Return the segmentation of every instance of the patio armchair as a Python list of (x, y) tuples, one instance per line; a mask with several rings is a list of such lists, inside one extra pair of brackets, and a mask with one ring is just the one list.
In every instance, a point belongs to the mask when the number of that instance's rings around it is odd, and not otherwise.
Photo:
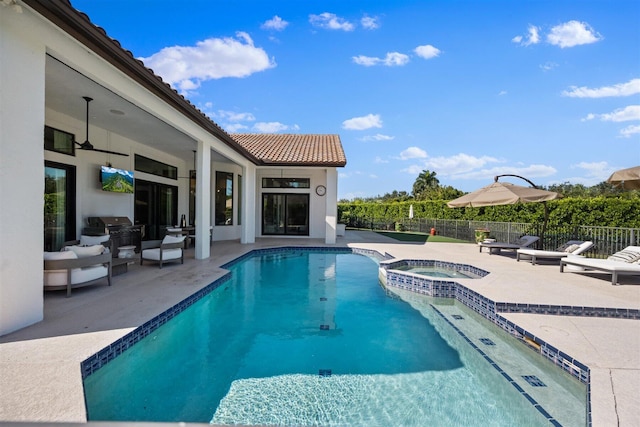
[(554, 260), (561, 259), (570, 255), (575, 256), (583, 253), (592, 247), (595, 244), (591, 241), (570, 240), (556, 250), (555, 251), (539, 250), (527, 248), (517, 250), (516, 259), (518, 262), (522, 259), (529, 259), (532, 265), (535, 265), (538, 259), (552, 259)]
[(179, 236), (166, 235), (162, 241), (157, 241), (143, 242), (140, 260), (140, 264), (142, 265), (144, 261), (153, 261), (159, 263), (159, 268), (162, 268), (163, 263), (178, 261), (182, 264), (184, 263), (184, 241), (187, 236)]

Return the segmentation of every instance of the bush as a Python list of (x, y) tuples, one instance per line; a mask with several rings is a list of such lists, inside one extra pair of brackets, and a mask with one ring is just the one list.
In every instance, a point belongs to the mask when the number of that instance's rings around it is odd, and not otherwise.
[[(425, 201), (414, 201), (383, 203), (338, 203), (338, 221), (351, 227), (364, 228), (369, 227), (372, 221), (391, 223), (408, 218), (409, 207), (413, 204), (414, 218), (445, 219), (526, 223), (542, 223), (544, 219), (544, 205), (540, 203), (532, 203), (474, 208), (448, 208), (445, 200), (429, 200)], [(566, 198), (547, 202), (550, 225), (576, 225), (640, 228), (640, 198), (628, 198), (596, 197), (594, 198)]]

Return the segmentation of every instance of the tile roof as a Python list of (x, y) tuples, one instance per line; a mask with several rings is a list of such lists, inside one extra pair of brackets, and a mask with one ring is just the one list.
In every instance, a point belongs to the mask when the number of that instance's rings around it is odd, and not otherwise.
[(232, 137), (241, 146), (258, 159), (263, 165), (284, 166), (326, 166), (341, 167), (346, 165), (346, 159), (339, 135), (335, 134), (255, 134), (233, 133)]

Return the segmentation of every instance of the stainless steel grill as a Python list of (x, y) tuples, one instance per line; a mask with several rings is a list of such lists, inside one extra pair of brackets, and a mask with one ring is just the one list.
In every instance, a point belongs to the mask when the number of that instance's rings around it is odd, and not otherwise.
[(114, 258), (118, 256), (118, 247), (131, 245), (136, 246), (135, 252), (139, 253), (141, 249), (141, 241), (144, 234), (144, 225), (133, 225), (132, 221), (127, 217), (119, 216), (96, 216), (87, 218), (87, 222), (88, 226), (83, 229), (82, 233), (86, 235), (110, 235), (113, 243)]

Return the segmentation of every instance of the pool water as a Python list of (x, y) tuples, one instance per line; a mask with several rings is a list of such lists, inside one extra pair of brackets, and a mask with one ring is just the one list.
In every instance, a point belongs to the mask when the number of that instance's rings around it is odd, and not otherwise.
[(423, 266), (419, 266), (401, 265), (403, 266), (394, 267), (395, 270), (405, 271), (416, 274), (433, 277), (448, 278), (476, 278), (476, 276), (470, 274), (466, 274), (460, 271), (453, 269), (448, 269), (436, 267)]
[(89, 421), (161, 421), (210, 422), (218, 424), (358, 426), (485, 425), (549, 425), (549, 421), (452, 328), (452, 319), (465, 318), (455, 324), (467, 333), (490, 337), (508, 362), (545, 382), (545, 390), (533, 395), (561, 425), (585, 425), (584, 386), (552, 365), (530, 360), (533, 355), (529, 350), (516, 347), (498, 330), (491, 332), (465, 308), (456, 303), (395, 291), (391, 293), (378, 285), (376, 261), (357, 254), (301, 251), (252, 257), (232, 266), (232, 278), (118, 357), (85, 379), (85, 395)]

